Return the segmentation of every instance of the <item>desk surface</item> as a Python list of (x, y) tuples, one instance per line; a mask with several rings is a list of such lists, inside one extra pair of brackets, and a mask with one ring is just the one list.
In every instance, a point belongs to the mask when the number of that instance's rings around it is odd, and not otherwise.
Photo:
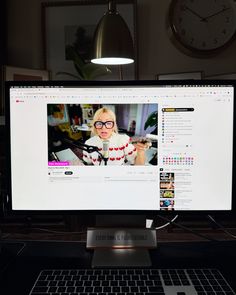
[[(2, 279), (0, 293), (5, 295), (12, 294), (28, 294), (40, 270), (54, 268), (89, 268), (91, 264), (92, 252), (87, 250), (84, 242), (64, 242), (60, 241), (56, 242), (42, 241), (26, 241), (25, 247), (17, 257), (13, 254), (7, 268), (0, 274)], [(162, 268), (216, 268), (220, 270), (233, 288), (236, 290), (235, 274), (236, 248), (236, 241), (208, 242), (198, 241), (200, 242), (162, 242), (158, 244), (158, 249), (150, 251), (153, 267)], [(9, 243), (9, 250), (6, 243), (2, 254), (10, 252), (13, 253), (14, 243)], [(23, 245), (18, 242), (15, 253), (16, 254)]]

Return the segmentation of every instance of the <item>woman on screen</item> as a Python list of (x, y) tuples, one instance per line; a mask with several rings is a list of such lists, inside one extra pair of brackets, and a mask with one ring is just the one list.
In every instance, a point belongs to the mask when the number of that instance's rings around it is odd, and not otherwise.
[(83, 153), (83, 160), (89, 165), (101, 165), (102, 163), (106, 165), (122, 165), (126, 164), (135, 165), (145, 165), (145, 152), (149, 147), (148, 143), (144, 144), (142, 143), (132, 144), (128, 135), (124, 134), (119, 134), (115, 116), (114, 112), (107, 108), (104, 107), (97, 110), (95, 114), (92, 122), (91, 135), (92, 137), (85, 142), (85, 144), (98, 147), (99, 151), (103, 158), (96, 152), (89, 153), (85, 151)]

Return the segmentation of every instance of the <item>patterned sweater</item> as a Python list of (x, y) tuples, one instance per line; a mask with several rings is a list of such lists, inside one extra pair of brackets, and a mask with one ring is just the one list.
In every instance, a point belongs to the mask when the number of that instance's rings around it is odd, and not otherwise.
[[(136, 157), (137, 153), (136, 149), (133, 144), (130, 143), (130, 137), (125, 134), (121, 134), (113, 133), (111, 137), (109, 139), (109, 158), (107, 164), (108, 165), (124, 165), (126, 161), (129, 164), (134, 164), (134, 161)], [(99, 154), (96, 152), (91, 153), (87, 153), (85, 150), (83, 153), (83, 160), (89, 164), (90, 165), (104, 165), (104, 163), (100, 158)], [(89, 145), (96, 146), (98, 147), (100, 152), (102, 153), (103, 142), (101, 138), (97, 135), (92, 137), (85, 142), (85, 144)]]

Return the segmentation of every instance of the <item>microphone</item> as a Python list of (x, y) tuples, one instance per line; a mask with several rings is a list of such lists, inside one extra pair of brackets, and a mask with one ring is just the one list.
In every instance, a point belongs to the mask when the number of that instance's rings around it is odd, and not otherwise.
[(153, 134), (146, 134), (146, 138), (151, 139), (149, 140), (157, 141), (158, 140), (158, 136)]
[(67, 139), (63, 139), (65, 142), (70, 144), (71, 145), (76, 147), (89, 153), (95, 152), (99, 153), (99, 148), (95, 146), (84, 144), (86, 143), (81, 142), (78, 140), (74, 142), (71, 140)]
[(104, 140), (103, 143), (103, 150), (102, 154), (103, 156), (104, 164), (107, 165), (107, 162), (109, 158), (109, 142), (108, 140)]

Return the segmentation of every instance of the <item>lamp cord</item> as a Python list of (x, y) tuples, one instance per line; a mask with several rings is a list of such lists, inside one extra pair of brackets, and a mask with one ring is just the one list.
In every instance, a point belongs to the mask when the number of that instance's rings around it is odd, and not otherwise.
[(166, 223), (158, 227), (155, 227), (155, 230), (159, 230), (168, 226), (175, 221), (178, 217), (178, 215), (176, 215), (173, 219)]
[[(217, 241), (217, 240), (206, 235), (204, 235), (193, 230), (189, 228), (179, 224), (172, 220), (174, 219), (170, 220), (169, 219), (160, 215), (158, 215), (159, 218), (164, 220), (168, 222), (165, 225), (167, 226), (171, 224), (173, 224), (180, 228), (192, 233), (193, 234), (202, 238), (206, 239), (210, 241)], [(178, 215), (177, 214), (177, 217), (175, 216), (177, 219)]]
[[(18, 244), (22, 244), (22, 246), (13, 257), (10, 258), (8, 262), (2, 269), (0, 267), (0, 273), (1, 273), (5, 272), (8, 267), (15, 261), (17, 257), (21, 255), (23, 251), (26, 247), (26, 243), (24, 242), (18, 242), (18, 241), (14, 243)], [(13, 242), (3, 241), (3, 239), (1, 239), (0, 242), (1, 245), (9, 243), (11, 243)]]
[(213, 217), (214, 216), (208, 215), (206, 216), (214, 223), (225, 233), (231, 237), (235, 239), (236, 239), (236, 235), (235, 235), (230, 232), (222, 225), (216, 221)]

